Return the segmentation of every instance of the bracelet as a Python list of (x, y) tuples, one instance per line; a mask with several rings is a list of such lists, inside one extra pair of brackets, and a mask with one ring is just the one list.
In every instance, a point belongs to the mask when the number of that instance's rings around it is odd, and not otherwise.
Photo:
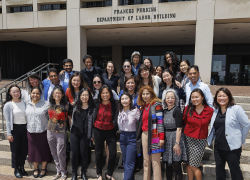
[(179, 145), (179, 143), (177, 142), (174, 143)]

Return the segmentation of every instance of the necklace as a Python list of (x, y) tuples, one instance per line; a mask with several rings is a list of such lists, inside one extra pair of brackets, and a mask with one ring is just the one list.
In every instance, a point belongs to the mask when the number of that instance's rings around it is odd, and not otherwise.
[(148, 110), (150, 106), (149, 104), (147, 107), (144, 108), (147, 110)]

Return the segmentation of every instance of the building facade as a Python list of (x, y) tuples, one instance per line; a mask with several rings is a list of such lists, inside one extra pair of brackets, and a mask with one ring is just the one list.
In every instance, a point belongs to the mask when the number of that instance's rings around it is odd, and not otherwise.
[[(103, 67), (108, 60), (113, 60), (120, 71), (124, 59), (129, 59), (133, 51), (137, 50), (142, 54), (142, 58), (149, 57), (153, 60), (155, 66), (162, 63), (163, 57), (166, 51), (174, 51), (180, 59), (188, 59), (191, 63), (199, 66), (202, 80), (207, 83), (235, 85), (250, 85), (250, 1), (246, 0), (125, 0), (110, 0), (106, 1), (88, 0), (1, 0), (0, 5), (1, 9), (0, 20), (0, 58), (3, 78), (15, 78), (44, 62), (61, 62), (65, 57), (74, 60), (74, 69), (79, 70), (84, 68), (82, 57), (86, 54), (94, 55), (95, 65)], [(25, 70), (17, 70), (23, 64)], [(13, 66), (11, 71), (7, 68)]]

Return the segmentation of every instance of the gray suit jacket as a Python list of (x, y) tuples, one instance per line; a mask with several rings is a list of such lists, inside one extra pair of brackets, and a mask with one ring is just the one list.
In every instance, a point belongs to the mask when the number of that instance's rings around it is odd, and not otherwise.
[[(62, 75), (60, 73), (59, 78), (61, 81), (64, 81), (65, 77), (66, 72), (65, 74), (64, 72)], [(73, 73), (77, 72), (79, 71), (73, 71)]]
[[(243, 144), (245, 144), (245, 140), (248, 134), (250, 127), (250, 122), (247, 115), (246, 114), (242, 107), (238, 105), (234, 105), (230, 107), (228, 107), (226, 112), (225, 127), (225, 133), (226, 139), (231, 150), (239, 149), (242, 145)], [(209, 147), (215, 138), (215, 130), (213, 126), (219, 109), (214, 109), (213, 115), (211, 119), (210, 126), (210, 128), (207, 140)]]

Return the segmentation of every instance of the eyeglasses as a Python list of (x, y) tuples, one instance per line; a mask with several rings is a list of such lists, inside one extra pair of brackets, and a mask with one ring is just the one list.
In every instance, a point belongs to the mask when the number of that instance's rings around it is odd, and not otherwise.
[(50, 75), (49, 78), (57, 77), (59, 75)]
[(123, 68), (130, 68), (132, 66), (128, 65), (124, 65)]
[(93, 81), (93, 84), (100, 84), (102, 82), (100, 81)]

